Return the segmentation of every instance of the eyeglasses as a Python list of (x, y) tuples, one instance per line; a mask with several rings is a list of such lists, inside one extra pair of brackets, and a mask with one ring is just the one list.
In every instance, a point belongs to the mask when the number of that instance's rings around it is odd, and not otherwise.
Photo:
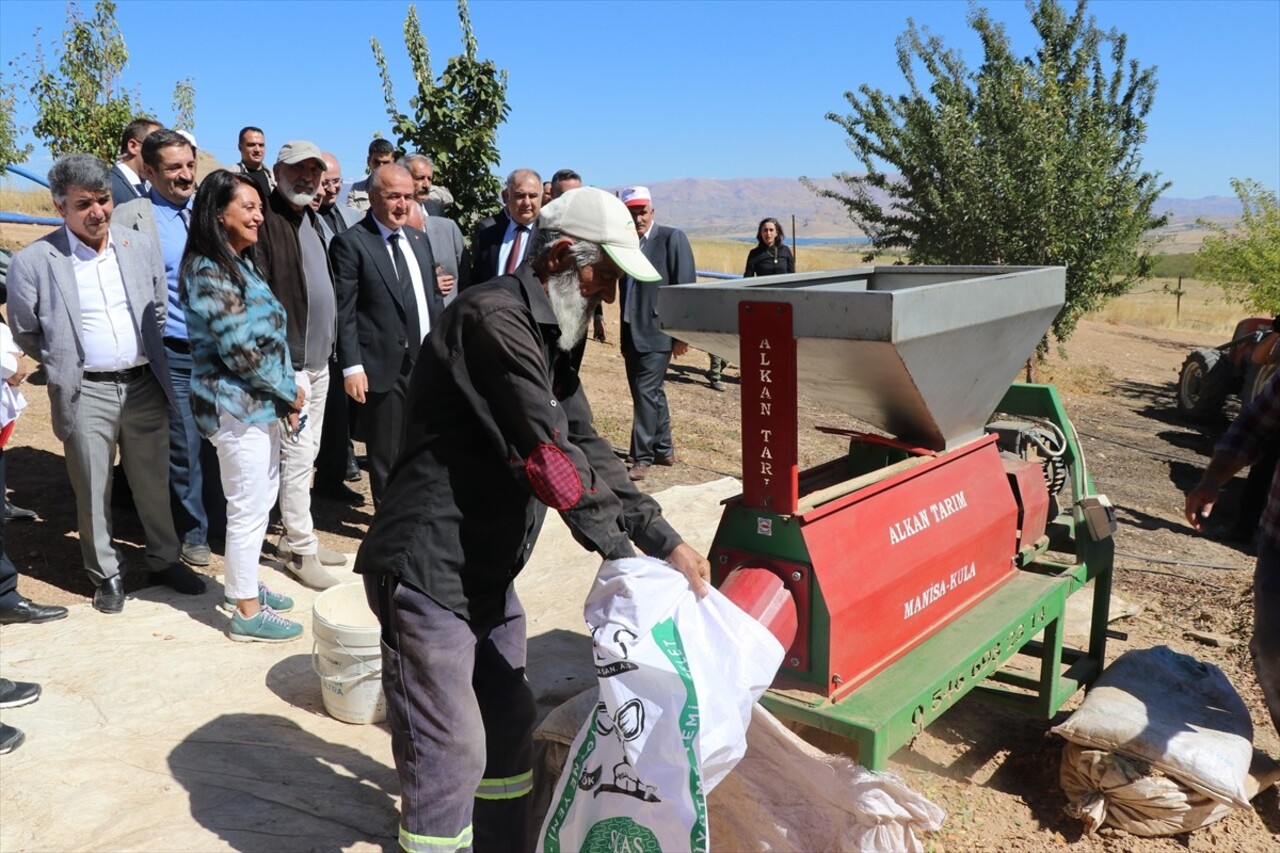
[(340, 187), (342, 183), (340, 177), (335, 179), (325, 179), (321, 181), (322, 186), (327, 188), (332, 187)]

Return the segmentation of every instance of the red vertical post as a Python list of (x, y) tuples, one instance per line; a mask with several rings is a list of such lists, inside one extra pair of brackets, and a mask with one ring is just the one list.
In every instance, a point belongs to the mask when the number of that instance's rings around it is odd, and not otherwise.
[(747, 506), (784, 514), (794, 514), (798, 505), (798, 435), (796, 357), (796, 342), (793, 332), (791, 304), (742, 301), (738, 309), (742, 400), (743, 496)]

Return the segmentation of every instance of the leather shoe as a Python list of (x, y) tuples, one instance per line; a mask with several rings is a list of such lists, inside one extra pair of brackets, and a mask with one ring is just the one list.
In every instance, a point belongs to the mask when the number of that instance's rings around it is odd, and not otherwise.
[(655, 464), (667, 467), (673, 467), (677, 462), (677, 458), (674, 452), (670, 455), (665, 457), (660, 457), (655, 460)]
[(209, 566), (211, 561), (211, 551), (208, 543), (182, 543), (180, 553), (181, 560), (191, 566), (204, 567)]
[(361, 478), (361, 472), (358, 464), (353, 456), (349, 456), (344, 477), (347, 482), (358, 482)]
[(23, 521), (35, 521), (38, 517), (36, 512), (31, 510), (12, 505), (6, 498), (4, 508), (6, 522)]
[(200, 595), (205, 591), (206, 585), (202, 577), (187, 566), (179, 562), (172, 564), (165, 569), (151, 572), (150, 577), (152, 584), (163, 584), (182, 594), (189, 595)]
[(20, 598), (18, 602), (12, 606), (0, 607), (0, 624), (33, 623), (42, 623), (65, 618), (68, 614), (67, 608), (60, 606), (51, 606), (39, 605), (25, 598)]
[(630, 481), (642, 481), (647, 477), (653, 465), (648, 462), (639, 462), (633, 466), (629, 474)]
[(121, 575), (117, 574), (102, 581), (95, 592), (93, 599), (93, 607), (100, 612), (111, 614), (122, 612), (124, 601), (124, 593)]
[(365, 497), (359, 492), (342, 483), (336, 484), (327, 484), (323, 486), (318, 486), (313, 489), (313, 494), (317, 497), (354, 506), (363, 506), (366, 502)]

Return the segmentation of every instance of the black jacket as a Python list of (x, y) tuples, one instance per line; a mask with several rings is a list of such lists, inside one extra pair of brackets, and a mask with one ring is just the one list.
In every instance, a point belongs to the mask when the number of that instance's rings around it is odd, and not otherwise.
[(789, 248), (784, 244), (773, 247), (763, 247), (758, 244), (749, 252), (743, 277), (765, 276), (779, 274), (790, 274), (795, 272), (794, 259)]
[(272, 191), (263, 207), (264, 220), (259, 232), (259, 240), (251, 251), (251, 258), (286, 312), (288, 345), (294, 370), (302, 370), (305, 361), (308, 308), (308, 297), (298, 232), (303, 216), (308, 217), (317, 234), (321, 233), (321, 225), (314, 211), (309, 206), (297, 213), (278, 192)]
[(608, 442), (594, 431), (590, 407), (567, 354), (558, 348), (559, 327), (540, 283), (526, 264), (515, 276), (502, 276), (466, 290), (446, 309), (427, 337), (411, 378), (403, 446), (383, 499), (358, 554), (355, 572), (392, 574), (462, 617), (483, 624), (502, 617), (507, 589), (530, 556), (548, 505), (559, 511), (578, 543), (608, 559), (633, 556), (632, 541), (648, 554), (663, 558), (681, 542), (654, 500), (638, 490)]

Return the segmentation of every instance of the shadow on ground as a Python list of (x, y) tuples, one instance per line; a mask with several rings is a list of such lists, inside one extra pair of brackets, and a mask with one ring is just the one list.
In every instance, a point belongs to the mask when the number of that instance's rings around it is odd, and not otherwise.
[(378, 844), (385, 851), (395, 851), (398, 815), (392, 792), (398, 789), (394, 769), (349, 747), (321, 740), (284, 717), (265, 714), (223, 714), (190, 734), (171, 751), (167, 760), (173, 775), (189, 792), (192, 818), (237, 851), (342, 850), (358, 842)]

